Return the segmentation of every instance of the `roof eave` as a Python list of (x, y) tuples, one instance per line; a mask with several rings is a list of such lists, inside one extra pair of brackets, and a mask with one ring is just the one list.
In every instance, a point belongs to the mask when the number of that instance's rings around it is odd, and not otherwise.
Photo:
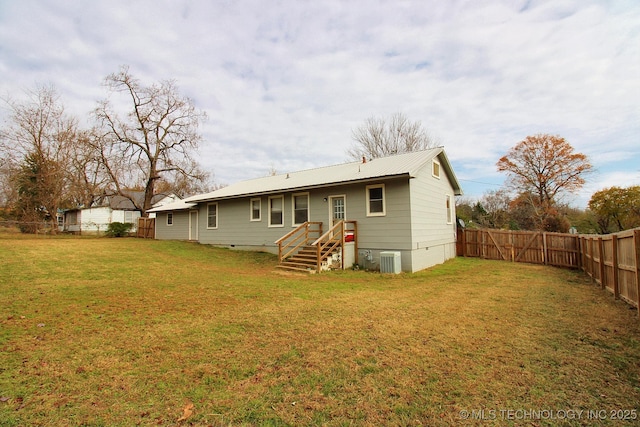
[(351, 180), (340, 181), (329, 183), (301, 186), (296, 186), (285, 188), (250, 193), (246, 193), (216, 197), (209, 197), (196, 199), (190, 198), (188, 199), (190, 203), (195, 203), (212, 202), (216, 201), (246, 198), (252, 197), (265, 196), (290, 192), (299, 192), (318, 189), (334, 187), (344, 185), (378, 181), (392, 179), (403, 178), (401, 177), (413, 178), (412, 174), (408, 173), (380, 176)]

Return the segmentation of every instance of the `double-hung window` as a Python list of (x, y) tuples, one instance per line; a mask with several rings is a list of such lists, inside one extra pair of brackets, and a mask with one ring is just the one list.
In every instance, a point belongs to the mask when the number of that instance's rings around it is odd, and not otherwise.
[(284, 227), (283, 214), (284, 196), (273, 196), (269, 198), (269, 227)]
[(304, 223), (308, 221), (309, 215), (309, 193), (303, 193), (301, 194), (295, 194), (292, 196), (293, 204), (293, 216), (294, 220), (293, 225), (299, 225)]
[(253, 221), (261, 221), (261, 199), (259, 198), (254, 198), (250, 200), (250, 220)]
[(370, 185), (366, 187), (366, 200), (367, 216), (386, 216), (385, 188), (384, 184), (379, 184), (377, 185)]
[(210, 229), (216, 229), (218, 226), (218, 203), (211, 203), (207, 205), (207, 228)]
[(169, 226), (173, 225), (173, 212), (168, 212), (167, 215), (167, 219), (166, 223), (168, 227)]

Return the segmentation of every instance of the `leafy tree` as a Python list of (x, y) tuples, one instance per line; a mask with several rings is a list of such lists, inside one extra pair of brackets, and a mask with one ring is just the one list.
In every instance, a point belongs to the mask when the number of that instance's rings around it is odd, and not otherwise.
[(595, 214), (600, 233), (608, 233), (620, 231), (640, 226), (640, 186), (633, 186), (626, 188), (616, 187), (614, 186), (597, 192), (593, 194), (588, 204), (591, 211)]
[(545, 134), (537, 134), (526, 138), (515, 146), (497, 162), (498, 171), (505, 172), (508, 176), (507, 185), (518, 193), (528, 195), (521, 202), (528, 201), (532, 208), (535, 220), (535, 228), (541, 230), (545, 228), (545, 221), (553, 217), (557, 214), (554, 207), (558, 202), (560, 197), (566, 193), (575, 191), (581, 188), (585, 182), (585, 176), (593, 169), (586, 155), (579, 153), (575, 153), (573, 147), (562, 137)]
[(132, 201), (145, 217), (151, 206), (151, 201), (156, 192), (156, 183), (164, 176), (170, 174), (201, 180), (201, 171), (192, 155), (202, 138), (198, 132), (199, 123), (205, 118), (205, 114), (195, 108), (192, 100), (179, 94), (178, 89), (173, 81), (165, 81), (149, 86), (145, 86), (130, 74), (129, 69), (125, 66), (121, 70), (106, 77), (105, 84), (112, 94), (123, 94), (130, 107), (128, 114), (123, 117), (117, 114), (111, 101), (107, 99), (101, 102), (95, 112), (101, 137), (98, 146), (99, 155), (116, 193), (126, 197), (130, 197), (128, 190), (136, 187), (144, 189), (144, 199), (141, 205), (131, 197)]
[(455, 210), (457, 218), (463, 220), (468, 228), (473, 222), (473, 202), (471, 199), (464, 197), (457, 197), (456, 200), (456, 206)]
[(508, 228), (509, 222), (509, 211), (511, 199), (507, 191), (503, 189), (499, 190), (489, 191), (484, 194), (480, 202), (485, 213), (483, 220), (484, 220), (484, 226), (491, 228)]
[(422, 127), (420, 121), (412, 122), (403, 113), (395, 113), (388, 119), (373, 117), (368, 118), (365, 123), (352, 132), (352, 138), (355, 142), (347, 153), (353, 160), (359, 160), (364, 157), (370, 159), (408, 152), (412, 152), (426, 149), (436, 146), (435, 141)]

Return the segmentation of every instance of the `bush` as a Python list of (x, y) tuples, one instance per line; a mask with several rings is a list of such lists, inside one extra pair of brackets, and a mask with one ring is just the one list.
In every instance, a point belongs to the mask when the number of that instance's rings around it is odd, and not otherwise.
[(106, 233), (107, 237), (120, 237), (127, 236), (133, 225), (133, 224), (129, 223), (113, 222), (108, 225)]

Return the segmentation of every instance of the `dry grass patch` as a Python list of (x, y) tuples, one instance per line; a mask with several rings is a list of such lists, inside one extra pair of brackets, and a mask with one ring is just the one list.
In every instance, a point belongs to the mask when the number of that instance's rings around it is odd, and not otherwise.
[[(180, 242), (164, 242), (129, 239), (30, 239), (0, 234), (0, 398), (1, 425), (395, 425), (508, 424), (510, 420), (462, 420), (459, 412), (486, 409), (585, 410), (640, 409), (640, 324), (634, 311), (593, 286), (577, 271), (460, 258), (419, 274), (391, 276), (351, 271), (299, 277), (273, 274), (275, 259), (272, 255), (233, 251)], [(570, 425), (593, 425), (593, 420), (563, 420)], [(546, 425), (544, 419), (530, 424)]]

